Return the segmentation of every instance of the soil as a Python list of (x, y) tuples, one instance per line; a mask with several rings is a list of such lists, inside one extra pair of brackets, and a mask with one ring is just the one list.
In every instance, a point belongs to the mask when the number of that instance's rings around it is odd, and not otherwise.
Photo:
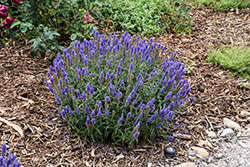
[[(177, 59), (185, 63), (187, 60), (196, 62), (189, 74), (186, 74), (186, 78), (190, 81), (192, 88), (191, 94), (196, 96), (193, 104), (185, 108), (177, 116), (176, 120), (169, 125), (169, 133), (176, 136), (172, 143), (161, 138), (156, 138), (153, 142), (139, 144), (134, 150), (118, 145), (113, 146), (112, 143), (94, 143), (85, 138), (81, 139), (74, 139), (72, 134), (67, 131), (67, 126), (63, 123), (54, 103), (54, 98), (47, 88), (44, 80), (50, 64), (48, 60), (49, 53), (44, 60), (39, 56), (33, 59), (30, 55), (31, 46), (25, 41), (18, 41), (6, 48), (0, 44), (0, 135), (1, 143), (6, 142), (9, 150), (17, 155), (23, 166), (135, 166), (147, 166), (151, 161), (154, 167), (158, 164), (167, 164), (171, 166), (185, 162), (191, 161), (184, 152), (192, 146), (194, 146), (202, 139), (206, 140), (207, 136), (204, 130), (211, 130), (211, 126), (207, 120), (206, 117), (211, 121), (214, 129), (223, 125), (222, 120), (225, 117), (235, 121), (244, 128), (250, 121), (239, 117), (242, 110), (250, 111), (250, 93), (249, 88), (244, 89), (238, 86), (240, 76), (231, 76), (229, 70), (217, 64), (206, 62), (208, 46), (217, 50), (222, 43), (230, 46), (234, 44), (238, 46), (250, 46), (250, 8), (237, 10), (227, 13), (220, 12), (203, 7), (193, 8), (191, 15), (195, 20), (193, 33), (187, 35), (175, 34), (162, 34), (158, 37), (155, 37), (155, 41), (160, 43), (166, 47), (166, 53), (163, 58), (169, 56), (172, 50), (177, 52)], [(173, 159), (165, 159), (163, 150), (167, 145), (176, 148), (176, 153)], [(210, 154), (215, 154), (218, 150), (206, 147)], [(246, 82), (250, 83), (249, 79)]]

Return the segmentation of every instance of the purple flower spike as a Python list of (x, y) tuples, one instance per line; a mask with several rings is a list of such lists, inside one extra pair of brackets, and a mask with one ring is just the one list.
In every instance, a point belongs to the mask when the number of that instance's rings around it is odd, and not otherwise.
[(170, 140), (174, 140), (174, 136), (169, 136), (168, 140), (169, 139)]
[(81, 99), (81, 95), (78, 89), (77, 88), (76, 93), (79, 99), (80, 97)]
[(165, 47), (163, 45), (162, 49), (162, 53), (166, 52), (165, 51)]
[(124, 85), (124, 81), (122, 80), (120, 85), (121, 87), (122, 89)]
[(101, 115), (101, 110), (100, 106), (97, 110), (97, 117), (100, 117)]
[(138, 129), (133, 135), (135, 139), (137, 139), (139, 135)]
[(166, 95), (165, 100), (167, 100), (171, 97), (172, 93), (173, 92), (170, 92)]
[(130, 66), (129, 71), (132, 71), (133, 69), (133, 63), (131, 63)]
[(118, 121), (118, 122), (121, 126), (123, 119), (123, 112), (119, 120)]
[(86, 123), (88, 126), (90, 124), (90, 120), (89, 116), (87, 116)]
[(127, 115), (127, 118), (130, 118), (131, 117), (131, 113), (130, 111)]
[(96, 123), (96, 119), (94, 118), (92, 118), (91, 122), (94, 123)]
[(78, 106), (76, 106), (76, 113), (79, 114), (80, 114), (80, 112)]
[(127, 98), (126, 103), (130, 103), (131, 99), (131, 95), (129, 93), (129, 96)]
[(89, 82), (86, 86), (86, 91), (89, 91), (90, 90), (90, 86)]
[(109, 96), (106, 96), (105, 101), (106, 102), (110, 101), (109, 100)]
[(85, 112), (88, 114), (90, 114), (90, 111), (88, 105), (86, 103), (85, 108)]
[(86, 95), (84, 91), (82, 94), (82, 100), (86, 101), (84, 100), (86, 100)]
[(2, 145), (1, 155), (4, 157), (5, 156), (7, 149), (5, 141)]
[(96, 116), (95, 115), (95, 110), (93, 110), (91, 114), (92, 117)]
[(193, 95), (194, 96), (190, 99), (189, 103), (192, 103), (194, 100), (195, 96)]
[(98, 103), (99, 107), (103, 106), (102, 105), (102, 102), (100, 100)]
[(105, 115), (108, 116), (109, 114), (108, 108), (105, 112)]
[(66, 114), (64, 110), (62, 110), (61, 113), (63, 118), (66, 118)]

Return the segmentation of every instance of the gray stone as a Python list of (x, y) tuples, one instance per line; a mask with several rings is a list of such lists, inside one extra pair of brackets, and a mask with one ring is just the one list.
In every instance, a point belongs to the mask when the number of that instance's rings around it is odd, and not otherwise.
[(229, 136), (234, 134), (234, 131), (230, 128), (226, 128), (228, 129), (224, 129), (222, 133), (219, 135), (222, 137)]
[(197, 153), (197, 151), (193, 150), (188, 150), (187, 153), (189, 156), (195, 156)]
[(219, 159), (222, 158), (223, 154), (219, 153), (214, 155), (215, 157), (215, 158)]
[(206, 130), (205, 132), (208, 134), (208, 137), (213, 137), (211, 138), (218, 136), (214, 133), (216, 132)]
[(226, 126), (237, 130), (241, 130), (241, 129), (240, 125), (233, 121), (227, 118), (223, 118), (224, 125), (226, 125)]
[(210, 155), (209, 154), (205, 149), (198, 147), (192, 147), (190, 148), (196, 151), (197, 151), (197, 155), (201, 156), (202, 158), (206, 158)]
[(176, 167), (196, 167), (196, 164), (192, 162), (186, 162), (188, 163), (183, 163), (179, 165), (174, 166)]

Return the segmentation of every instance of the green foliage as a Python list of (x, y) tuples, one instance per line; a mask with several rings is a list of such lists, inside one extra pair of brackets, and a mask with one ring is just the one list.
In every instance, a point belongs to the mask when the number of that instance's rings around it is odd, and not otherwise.
[(186, 62), (187, 67), (186, 65), (185, 70), (188, 74), (191, 73), (194, 67), (194, 65), (196, 65), (194, 61), (192, 60), (189, 61), (188, 59)]
[[(7, 12), (9, 16), (13, 16), (15, 20), (12, 24), (11, 29), (0, 27), (0, 29), (4, 31), (2, 40), (3, 44), (5, 39), (9, 40), (10, 38), (17, 39), (24, 35), (27, 40), (33, 39), (30, 42), (37, 42), (31, 46), (34, 46), (31, 53), (34, 57), (38, 51), (35, 51), (37, 48), (44, 56), (46, 51), (57, 52), (58, 47), (54, 46), (55, 45), (59, 46), (58, 41), (74, 40), (78, 39), (78, 40), (86, 38), (88, 39), (92, 34), (93, 29), (97, 29), (97, 27), (92, 23), (91, 19), (97, 19), (101, 18), (101, 14), (98, 8), (99, 6), (97, 1), (93, 0), (69, 0), (65, 1), (47, 0), (30, 0), (20, 1), (20, 6), (13, 3), (9, 3), (5, 0), (1, 0), (3, 5), (9, 5)], [(48, 37), (43, 33), (37, 31), (42, 26), (48, 29), (53, 29), (53, 33), (59, 33), (58, 38), (52, 38), (55, 40), (53, 45), (48, 44), (45, 48), (45, 41), (48, 40), (43, 37)], [(46, 36), (38, 36), (43, 34)], [(49, 45), (52, 48), (48, 49)], [(47, 38), (51, 41), (53, 40), (49, 38)], [(84, 17), (86, 19), (84, 22)], [(43, 51), (42, 49), (47, 49)], [(52, 37), (51, 35), (48, 36)]]
[[(94, 141), (112, 141), (116, 143), (131, 145), (142, 140), (147, 141), (151, 140), (165, 129), (165, 125), (174, 117), (175, 113), (188, 99), (188, 95), (191, 89), (189, 84), (183, 77), (185, 70), (185, 66), (179, 61), (174, 61), (176, 53), (174, 53), (162, 63), (157, 57), (164, 52), (165, 48), (150, 39), (150, 43), (146, 43), (146, 41), (127, 34), (123, 34), (120, 40), (114, 35), (106, 39), (104, 35), (99, 35), (99, 32), (94, 32), (94, 39), (89, 41), (85, 40), (81, 43), (77, 40), (72, 49), (67, 48), (63, 51), (63, 55), (58, 55), (53, 63), (54, 67), (50, 65), (50, 71), (47, 75), (49, 79), (46, 83), (49, 89), (55, 96), (57, 101), (60, 105), (59, 109), (65, 121), (76, 136), (84, 135), (90, 138)], [(190, 102), (194, 101), (192, 97)]]
[(31, 47), (33, 48), (31, 51), (31, 56), (34, 58), (38, 53), (39, 50), (42, 57), (43, 59), (45, 56), (45, 52), (53, 52), (54, 54), (58, 54), (56, 53), (59, 52), (65, 48), (59, 45), (57, 40), (55, 40), (57, 36), (59, 36), (61, 35), (54, 30), (51, 30), (51, 28), (45, 27), (42, 24), (37, 27), (37, 32), (38, 34), (36, 38), (29, 41), (29, 43), (33, 43)]
[(116, 30), (120, 30), (127, 31), (131, 33), (141, 34), (142, 36), (147, 35), (157, 35), (164, 32), (171, 33), (175, 32), (176, 33), (190, 33), (192, 29), (191, 25), (193, 21), (188, 14), (191, 9), (187, 7), (187, 4), (182, 0), (173, 0), (169, 1), (161, 0), (133, 0), (129, 1), (119, 0), (107, 0), (101, 4), (101, 12), (106, 20), (113, 20)]
[(242, 8), (246, 8), (250, 5), (250, 1), (248, 0), (189, 0), (187, 1), (191, 1), (198, 5), (204, 5), (210, 8), (214, 8), (216, 10), (220, 11), (227, 12), (232, 8), (237, 8), (235, 7)]
[(250, 78), (250, 48), (247, 47), (243, 48), (237, 48), (236, 46), (232, 46), (232, 48), (231, 49), (222, 44), (220, 48), (221, 51), (220, 52), (210, 48), (210, 50), (208, 53), (208, 57), (207, 61), (210, 62), (216, 62), (232, 71), (232, 72), (236, 72), (246, 78)]
[(241, 86), (239, 87), (244, 89), (244, 90), (249, 87), (250, 87), (250, 84), (246, 82), (248, 80), (244, 79), (242, 79), (242, 78), (238, 80), (238, 84), (236, 85)]

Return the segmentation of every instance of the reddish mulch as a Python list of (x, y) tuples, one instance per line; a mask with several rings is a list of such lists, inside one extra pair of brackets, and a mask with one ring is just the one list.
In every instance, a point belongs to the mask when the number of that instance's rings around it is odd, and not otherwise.
[[(167, 52), (165, 56), (169, 56), (171, 51), (177, 51), (177, 58), (184, 63), (188, 60), (193, 60), (196, 64), (190, 73), (185, 76), (191, 82), (192, 88), (191, 94), (195, 94), (196, 98), (193, 105), (189, 106), (177, 115), (176, 121), (170, 125), (170, 132), (176, 136), (174, 142), (169, 142), (159, 138), (147, 144), (140, 144), (135, 150), (117, 145), (108, 144), (94, 143), (86, 139), (74, 139), (72, 134), (67, 133), (67, 127), (62, 121), (54, 105), (54, 99), (46, 86), (44, 79), (48, 70), (49, 61), (40, 57), (32, 59), (29, 54), (31, 48), (25, 41), (19, 42), (7, 48), (0, 45), (0, 89), (0, 118), (7, 120), (11, 123), (20, 127), (24, 134), (22, 138), (20, 135), (21, 131), (0, 120), (0, 134), (1, 144), (4, 140), (10, 150), (15, 153), (23, 166), (138, 166), (142, 165), (146, 166), (149, 162), (173, 165), (183, 162), (192, 161), (185, 155), (185, 151), (191, 146), (195, 145), (201, 139), (206, 139), (205, 129), (211, 130), (211, 126), (207, 120), (208, 119), (216, 131), (222, 123), (222, 118), (226, 117), (239, 122), (243, 127), (247, 121), (241, 118), (239, 112), (242, 110), (250, 111), (250, 93), (249, 89), (244, 90), (237, 85), (239, 76), (230, 76), (228, 70), (218, 65), (210, 63), (206, 63), (208, 45), (212, 48), (218, 49), (221, 43), (229, 45), (233, 43), (239, 46), (250, 46), (250, 39), (249, 35), (250, 31), (250, 8), (244, 9), (235, 12), (227, 13), (218, 12), (204, 7), (200, 7), (193, 10), (191, 14), (195, 20), (193, 33), (189, 35), (171, 34), (164, 34), (154, 39), (166, 46)], [(173, 146), (178, 150), (173, 159), (165, 159), (163, 153), (163, 148), (169, 145)], [(216, 151), (212, 148), (204, 147), (212, 153)], [(118, 160), (115, 159), (121, 154), (125, 156)], [(218, 19), (221, 24), (216, 23)]]

